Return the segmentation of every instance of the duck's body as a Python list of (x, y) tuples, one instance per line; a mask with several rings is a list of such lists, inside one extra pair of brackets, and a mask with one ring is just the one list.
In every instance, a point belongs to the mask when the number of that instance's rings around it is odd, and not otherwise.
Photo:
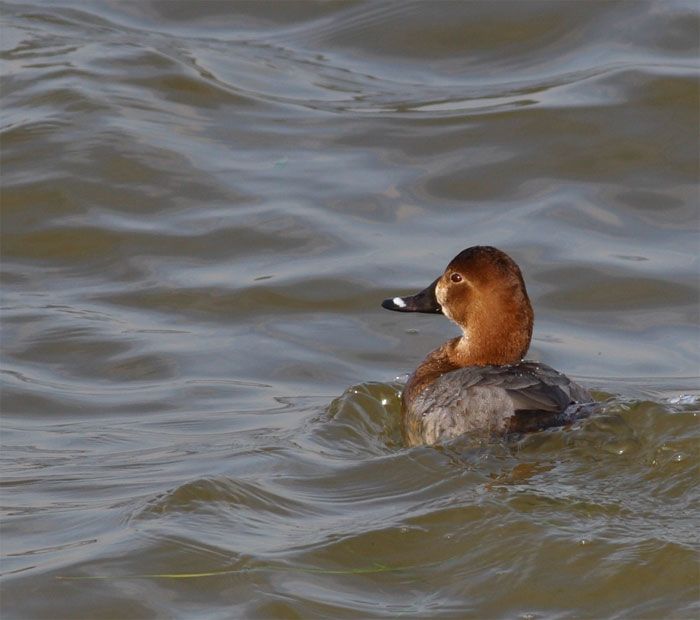
[(590, 396), (584, 389), (547, 365), (535, 362), (522, 362), (514, 365), (494, 366), (470, 366), (445, 373), (412, 398), (405, 396), (403, 413), (404, 437), (410, 445), (440, 443), (466, 433), (475, 434), (502, 434), (510, 432), (528, 432), (551, 426), (569, 423), (583, 411), (580, 403), (590, 402)]
[(404, 437), (409, 445), (434, 444), (467, 433), (490, 433), (527, 432), (572, 421), (593, 400), (588, 392), (562, 374), (544, 364), (522, 361), (530, 343), (534, 317), (521, 273), (516, 263), (497, 248), (476, 246), (463, 251), (450, 263), (442, 276), (417, 295), (384, 301), (383, 306), (396, 311), (442, 313), (462, 327), (463, 336), (448, 341), (428, 355), (409, 378), (402, 396)]

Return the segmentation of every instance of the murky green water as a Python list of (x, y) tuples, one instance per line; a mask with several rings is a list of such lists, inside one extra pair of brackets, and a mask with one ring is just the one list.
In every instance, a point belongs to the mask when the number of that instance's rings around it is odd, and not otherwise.
[[(700, 614), (700, 576), (697, 540), (700, 390), (698, 253), (699, 15), (696, 2), (383, 2), (357, 3), (101, 2), (2, 2), (2, 460), (2, 618), (692, 618)], [(497, 245), (521, 263), (537, 317), (530, 358), (544, 360), (597, 392), (602, 411), (572, 427), (482, 444), (468, 438), (438, 449), (402, 447), (398, 419), (401, 378), (455, 329), (437, 316), (397, 316), (378, 307), (381, 299), (425, 287), (457, 251), (474, 244)]]

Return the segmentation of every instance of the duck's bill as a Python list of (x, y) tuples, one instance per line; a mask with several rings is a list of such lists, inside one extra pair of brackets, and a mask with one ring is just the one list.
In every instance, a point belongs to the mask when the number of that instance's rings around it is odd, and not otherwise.
[(382, 307), (391, 310), (401, 312), (438, 313), (442, 313), (442, 309), (437, 300), (435, 293), (435, 287), (440, 278), (438, 278), (430, 285), (427, 288), (412, 296), (404, 297), (395, 297), (392, 299), (387, 299), (382, 302)]

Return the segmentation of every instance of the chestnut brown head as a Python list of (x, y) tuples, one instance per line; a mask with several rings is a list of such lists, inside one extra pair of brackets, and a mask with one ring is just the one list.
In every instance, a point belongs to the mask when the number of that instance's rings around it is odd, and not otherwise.
[(442, 275), (422, 291), (412, 296), (387, 299), (381, 304), (384, 308), (404, 312), (442, 313), (460, 326), (466, 339), (470, 342), (472, 352), (480, 351), (480, 358), (493, 358), (493, 363), (507, 363), (502, 360), (515, 361), (524, 355), (529, 345), (533, 323), (533, 313), (519, 266), (508, 255), (492, 246), (475, 246), (464, 250), (452, 259)]

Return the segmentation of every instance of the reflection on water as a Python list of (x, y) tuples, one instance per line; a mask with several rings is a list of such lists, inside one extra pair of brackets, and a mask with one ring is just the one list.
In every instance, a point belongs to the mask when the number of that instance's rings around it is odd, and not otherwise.
[[(158, 617), (692, 617), (697, 614), (697, 540), (691, 512), (697, 504), (698, 324), (698, 8), (689, 2), (614, 3), (466, 2), (357, 3), (103, 2), (2, 2), (2, 408), (3, 507), (2, 615), (9, 618)], [(454, 329), (437, 317), (415, 316), (400, 322), (379, 307), (381, 299), (415, 290), (434, 278), (457, 251), (474, 244), (496, 244), (514, 257), (523, 269), (537, 317), (531, 354), (595, 389), (602, 411), (569, 428), (487, 443), (466, 437), (440, 448), (403, 448), (399, 424), (400, 379)]]

